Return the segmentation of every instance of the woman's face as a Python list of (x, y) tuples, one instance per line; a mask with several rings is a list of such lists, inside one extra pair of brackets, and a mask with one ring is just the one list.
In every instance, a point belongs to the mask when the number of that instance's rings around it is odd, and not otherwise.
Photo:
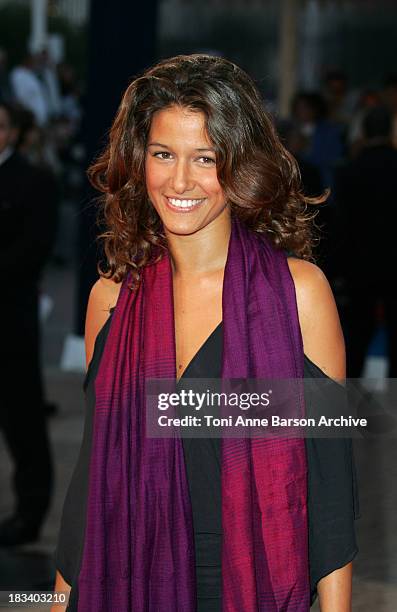
[(215, 152), (205, 130), (205, 121), (203, 113), (174, 106), (157, 112), (153, 117), (147, 145), (146, 162), (146, 185), (149, 198), (160, 217), (167, 232), (182, 235), (189, 235), (197, 232), (212, 223), (226, 208), (225, 197), (217, 176)]

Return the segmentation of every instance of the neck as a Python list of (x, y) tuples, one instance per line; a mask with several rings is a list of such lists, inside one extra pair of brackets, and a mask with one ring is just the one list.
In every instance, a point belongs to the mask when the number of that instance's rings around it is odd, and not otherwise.
[(225, 267), (231, 230), (231, 221), (229, 208), (225, 208), (223, 212), (213, 221), (202, 229), (190, 235), (179, 235), (166, 232), (167, 239), (171, 257), (171, 261), (174, 275), (179, 276), (198, 276), (215, 272), (220, 270)]

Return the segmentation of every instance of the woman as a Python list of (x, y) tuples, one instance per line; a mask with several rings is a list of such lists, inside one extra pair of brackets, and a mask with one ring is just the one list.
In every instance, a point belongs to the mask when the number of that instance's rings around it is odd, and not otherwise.
[(310, 258), (310, 233), (295, 162), (280, 144), (251, 79), (227, 60), (201, 55), (175, 57), (158, 64), (128, 86), (111, 131), (109, 146), (90, 171), (91, 182), (104, 194), (106, 270), (91, 290), (86, 323), (88, 410), (83, 445), (66, 501), (57, 557), (57, 591), (72, 588), (68, 610), (201, 611), (308, 610), (318, 588), (322, 611), (343, 612), (350, 609), (351, 561), (356, 553), (353, 524), (352, 468), (346, 444), (337, 455), (335, 449), (314, 447), (315, 440), (279, 440), (211, 440), (149, 439), (144, 432), (144, 385), (146, 378), (297, 378), (327, 375), (337, 380), (344, 379), (344, 346), (335, 304), (323, 274), (304, 258)]

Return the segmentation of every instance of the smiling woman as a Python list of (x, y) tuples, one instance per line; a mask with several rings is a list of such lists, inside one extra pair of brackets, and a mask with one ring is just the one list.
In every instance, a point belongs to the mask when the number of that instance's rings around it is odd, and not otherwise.
[[(188, 378), (253, 379), (297, 379), (299, 388), (305, 376), (344, 378), (344, 344), (333, 296), (321, 270), (307, 260), (311, 258), (310, 200), (301, 192), (297, 164), (281, 144), (253, 81), (239, 68), (228, 60), (195, 54), (164, 60), (133, 81), (125, 93), (111, 130), (108, 147), (88, 172), (92, 182), (102, 193), (105, 259), (89, 299), (86, 324), (87, 379), (87, 420), (81, 454), (66, 498), (57, 554), (58, 590), (71, 586), (69, 611), (180, 612), (259, 611), (307, 612), (318, 591), (322, 612), (348, 612), (351, 598), (351, 562), (356, 552), (354, 532), (353, 462), (347, 441), (288, 439), (208, 439), (150, 438), (146, 433), (146, 379), (174, 379), (178, 387)], [(302, 392), (288, 413), (303, 419), (311, 406)]]
[(156, 113), (153, 118), (149, 134), (146, 159), (146, 181), (149, 198), (160, 217), (167, 232), (184, 235), (194, 233), (203, 228), (223, 213), (225, 220), (229, 218), (231, 212), (226, 207), (226, 198), (217, 176), (216, 155), (206, 133), (205, 115), (199, 111), (194, 112), (179, 106), (173, 106)]
[[(132, 281), (139, 282), (139, 270), (158, 257), (167, 247), (162, 221), (155, 206), (161, 205), (159, 199), (152, 206), (143, 170), (153, 156), (168, 169), (170, 164), (174, 177), (162, 196), (175, 196), (173, 205), (188, 208), (191, 199), (201, 199), (200, 184), (193, 193), (188, 182), (186, 191), (184, 183), (199, 176), (203, 188), (216, 176), (224, 195), (217, 194), (217, 202), (223, 197), (231, 212), (250, 228), (266, 235), (273, 244), (306, 259), (311, 259), (311, 233), (310, 222), (315, 212), (308, 211), (308, 204), (324, 201), (325, 197), (309, 198), (302, 193), (298, 166), (293, 158), (282, 145), (276, 133), (271, 119), (265, 111), (259, 93), (251, 79), (235, 65), (223, 59), (200, 55), (162, 61), (132, 82), (125, 93), (111, 130), (109, 146), (89, 170), (89, 176), (95, 188), (104, 193), (102, 214), (106, 232), (104, 243), (106, 260), (100, 270), (103, 275), (119, 283), (130, 270)], [(168, 132), (171, 142), (153, 133), (154, 129)], [(156, 191), (163, 172), (156, 172)], [(173, 144), (183, 150), (175, 151), (169, 148)], [(207, 207), (203, 207), (203, 218), (209, 213)], [(170, 180), (169, 170), (164, 170)]]

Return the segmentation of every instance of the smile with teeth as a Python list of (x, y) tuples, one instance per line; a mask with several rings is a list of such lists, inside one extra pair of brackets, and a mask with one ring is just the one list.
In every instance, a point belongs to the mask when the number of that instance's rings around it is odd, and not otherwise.
[(205, 198), (197, 199), (185, 199), (167, 198), (168, 202), (173, 206), (177, 208), (179, 208), (190, 209), (199, 204), (203, 202)]

